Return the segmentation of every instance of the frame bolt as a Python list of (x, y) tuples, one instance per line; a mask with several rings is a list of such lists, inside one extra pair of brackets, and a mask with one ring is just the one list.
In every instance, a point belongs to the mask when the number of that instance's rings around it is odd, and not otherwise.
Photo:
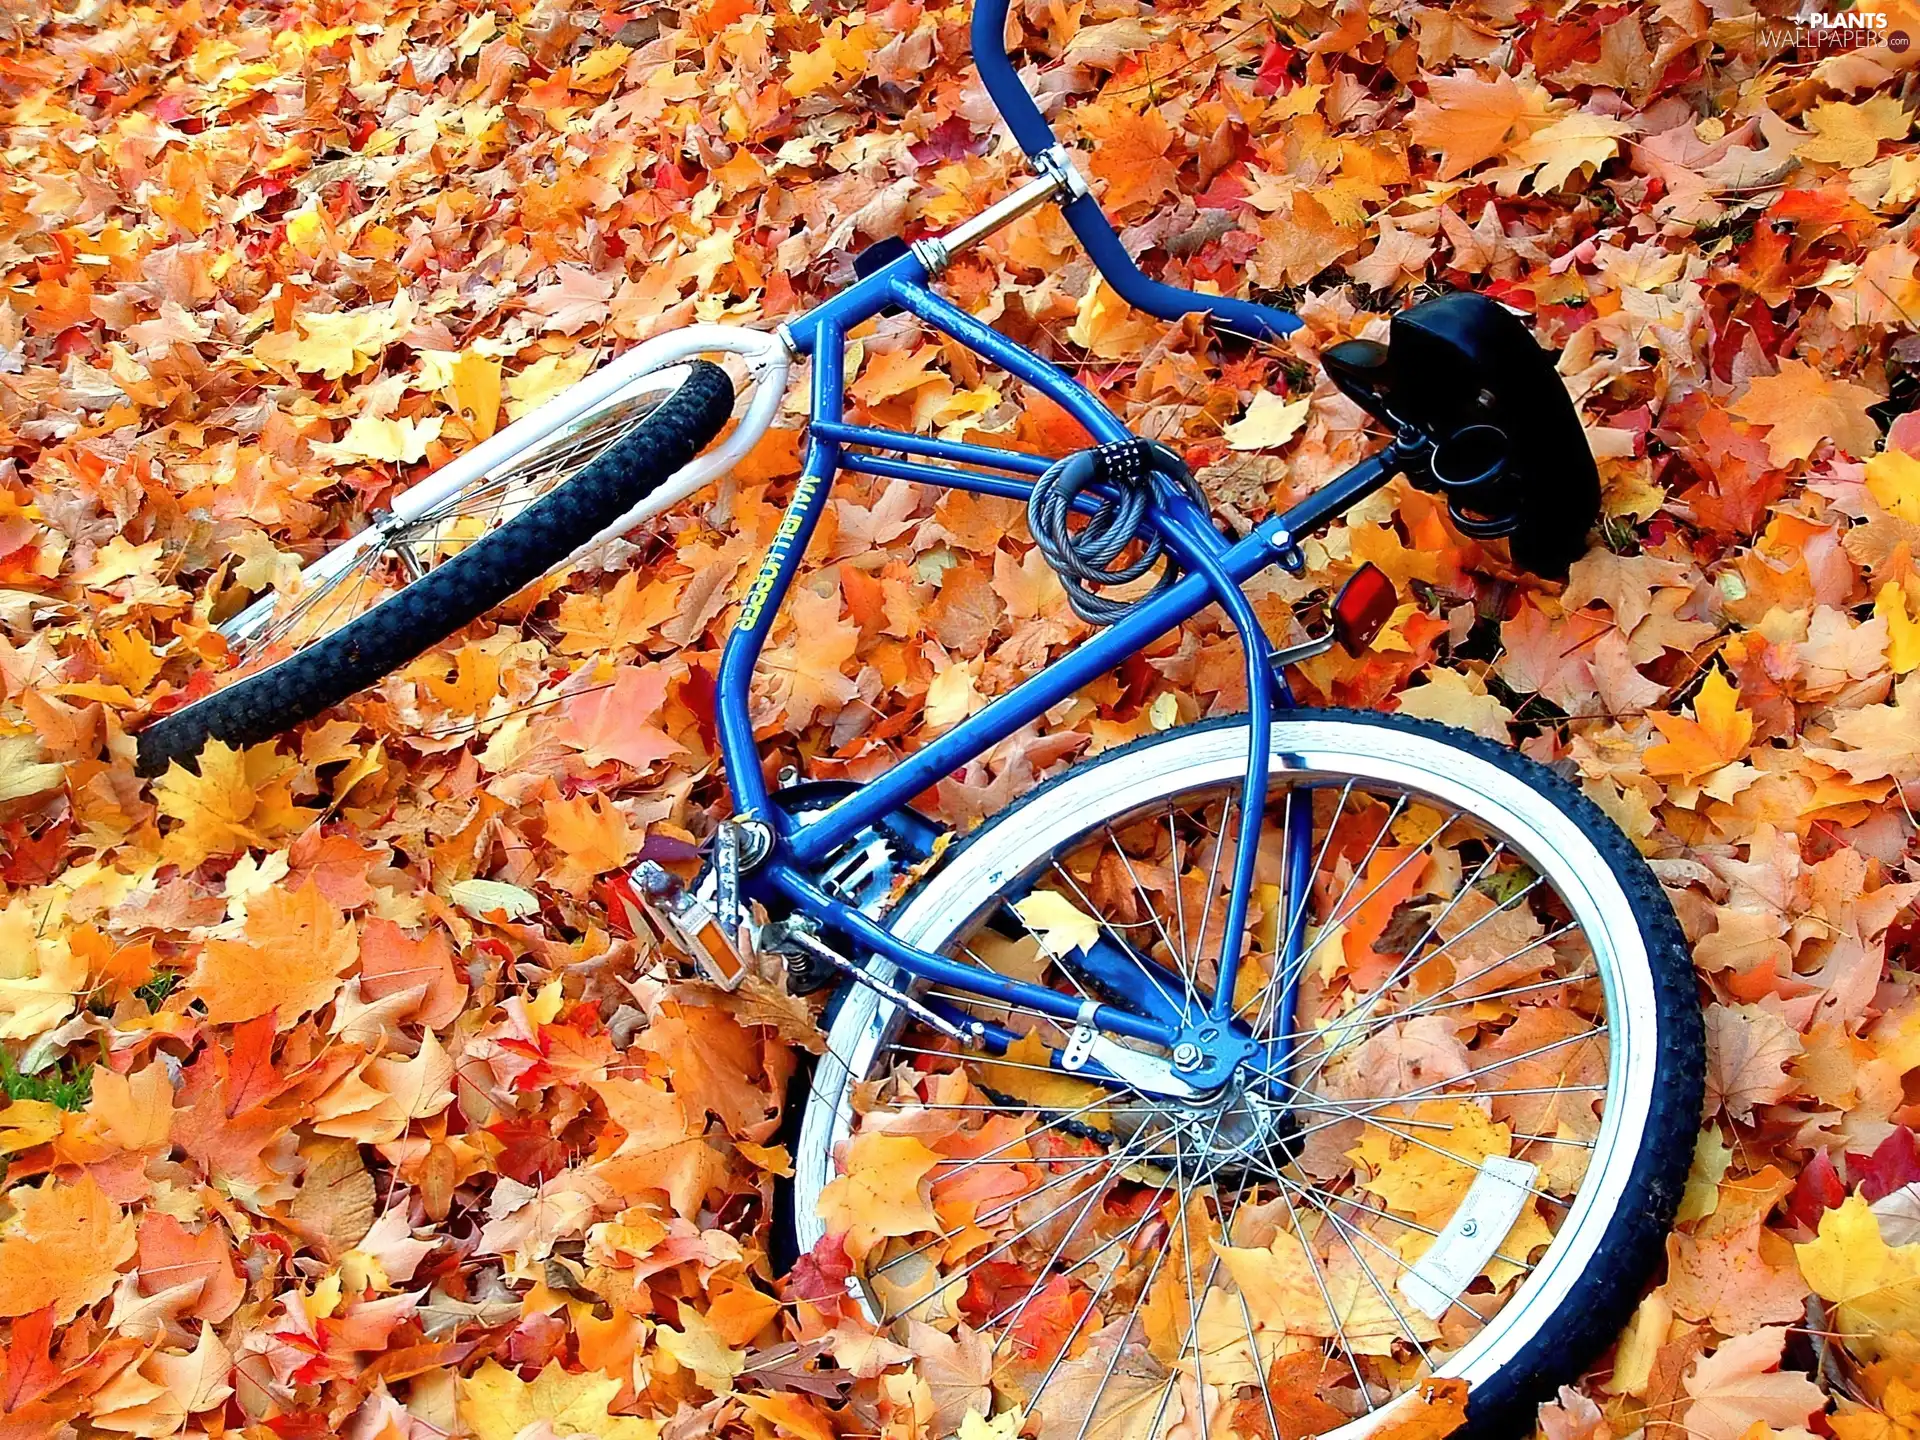
[(1175, 1069), (1183, 1071), (1190, 1071), (1196, 1069), (1202, 1064), (1203, 1056), (1198, 1046), (1188, 1042), (1182, 1042), (1175, 1046), (1172, 1055), (1172, 1061)]

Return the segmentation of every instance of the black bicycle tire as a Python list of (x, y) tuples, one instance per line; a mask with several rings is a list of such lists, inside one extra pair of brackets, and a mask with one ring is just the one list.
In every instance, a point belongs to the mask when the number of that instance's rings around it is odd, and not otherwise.
[[(1701, 1122), (1705, 1090), (1705, 1040), (1698, 986), (1685, 936), (1656, 877), (1625, 835), (1579, 788), (1553, 770), (1512, 749), (1457, 727), (1405, 715), (1334, 708), (1303, 708), (1277, 717), (1284, 722), (1326, 718), (1430, 737), (1487, 760), (1541, 794), (1574, 823), (1606, 860), (1640, 925), (1655, 994), (1659, 1076), (1638, 1157), (1589, 1267), (1518, 1355), (1470, 1395), (1466, 1425), (1455, 1434), (1465, 1440), (1515, 1440), (1533, 1432), (1535, 1407), (1582, 1373), (1620, 1333), (1665, 1253), (1665, 1240), (1686, 1184)], [(1032, 790), (950, 848), (943, 866), (1083, 768), (1072, 767)], [(1245, 726), (1245, 716), (1237, 713), (1154, 734), (1102, 753), (1095, 764), (1199, 730)], [(791, 1207), (778, 1220), (792, 1226)], [(906, 910), (911, 891), (895, 910)]]
[(694, 458), (720, 431), (731, 414), (735, 392), (724, 369), (696, 359), (686, 380), (633, 428), (581, 470), (482, 539), (420, 576), (355, 619), (267, 669), (214, 692), (143, 729), (136, 738), (136, 771), (143, 776), (161, 775), (173, 762), (195, 770), (200, 751), (212, 739), (237, 747), (262, 743), (316, 716), (409, 661), (512, 596), (616, 520)]

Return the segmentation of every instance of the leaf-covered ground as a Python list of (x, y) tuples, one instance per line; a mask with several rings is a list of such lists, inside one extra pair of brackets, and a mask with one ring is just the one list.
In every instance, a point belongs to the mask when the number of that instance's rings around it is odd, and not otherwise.
[[(205, 684), (223, 656), (213, 624), (278, 585), (406, 485), (638, 339), (695, 319), (772, 323), (845, 282), (862, 244), (950, 225), (1025, 176), (966, 62), (966, 6), (769, 4), (157, 4), (14, 5), (0, 70), (6, 129), (0, 327), (0, 1150), (5, 1150), (0, 1433), (401, 1437), (939, 1436), (982, 1393), (956, 1341), (876, 1342), (816, 1281), (775, 1278), (765, 1253), (785, 1085), (814, 1034), (810, 1007), (757, 980), (730, 998), (685, 981), (611, 926), (594, 881), (643, 855), (679, 864), (724, 810), (711, 713), (717, 649), (796, 473), (797, 429), (778, 429), (732, 478), (286, 740), (139, 782), (128, 733)], [(1573, 776), (1652, 860), (1694, 945), (1711, 1046), (1708, 1114), (1667, 1268), (1617, 1348), (1541, 1417), (1549, 1436), (1920, 1437), (1920, 980), (1915, 973), (1914, 801), (1920, 797), (1920, 428), (1910, 420), (1919, 296), (1910, 4), (1853, 48), (1737, 1), (1532, 5), (1038, 2), (1016, 8), (1024, 71), (1148, 268), (1171, 279), (1290, 302), (1308, 323), (1287, 345), (1246, 353), (1128, 311), (1100, 286), (1056, 215), (1029, 218), (954, 266), (947, 294), (1078, 373), (1140, 430), (1179, 445), (1232, 528), (1320, 485), (1383, 438), (1318, 376), (1316, 352), (1439, 286), (1473, 286), (1529, 313), (1583, 412), (1606, 489), (1597, 547), (1562, 586), (1528, 579), (1411, 491), (1372, 500), (1310, 545), (1310, 574), (1255, 587), (1275, 635), (1296, 630), (1292, 605), (1371, 559), (1405, 601), (1370, 656), (1312, 661), (1299, 686), (1311, 702), (1395, 706), (1502, 738)], [(871, 775), (1085, 636), (1013, 505), (852, 478), (841, 483), (754, 692), (768, 762), (827, 778)], [(964, 827), (1075, 758), (1243, 702), (1238, 651), (1208, 615), (924, 797), (928, 812)], [(1056, 452), (1077, 440), (1064, 418), (958, 350), (888, 318), (857, 339), (855, 412), (873, 421)]]

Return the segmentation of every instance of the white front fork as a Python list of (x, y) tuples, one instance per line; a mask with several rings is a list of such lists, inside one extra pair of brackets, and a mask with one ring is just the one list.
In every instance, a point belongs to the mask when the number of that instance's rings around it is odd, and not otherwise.
[[(746, 361), (751, 398), (734, 431), (720, 444), (696, 458), (554, 568), (562, 568), (588, 550), (684, 500), (746, 456), (771, 426), (786, 390), (792, 360), (785, 344), (772, 333), (703, 323), (649, 339), (472, 448), (396, 498), (389, 513), (397, 523), (415, 521), (537, 449), (550, 437), (609, 404), (656, 393), (663, 398), (685, 382), (688, 361), (703, 355), (735, 354)], [(388, 542), (391, 532), (376, 523), (333, 549), (301, 572), (304, 587), (325, 583)], [(259, 632), (272, 618), (277, 597), (268, 593), (218, 628), (229, 642), (244, 641)]]

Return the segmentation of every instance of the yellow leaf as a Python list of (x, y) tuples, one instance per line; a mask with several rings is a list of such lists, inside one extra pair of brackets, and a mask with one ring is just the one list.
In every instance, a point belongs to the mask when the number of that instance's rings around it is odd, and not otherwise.
[(1659, 777), (1679, 777), (1691, 782), (1743, 757), (1752, 738), (1754, 723), (1752, 714), (1739, 708), (1739, 693), (1718, 669), (1711, 672), (1695, 700), (1695, 720), (1656, 712), (1649, 717), (1666, 739), (1646, 750), (1644, 761), (1649, 774)]
[(87, 962), (60, 933), (38, 937), (32, 913), (15, 906), (11, 912), (0, 910), (0, 1039), (25, 1040), (34, 1038), (64, 1021), (89, 992)]
[(656, 1422), (631, 1416), (612, 1417), (607, 1408), (622, 1389), (622, 1381), (594, 1371), (569, 1375), (555, 1359), (530, 1383), (490, 1359), (474, 1375), (457, 1380), (457, 1406), (460, 1418), (477, 1440), (512, 1440), (529, 1428), (540, 1427), (540, 1433), (555, 1436), (593, 1436), (600, 1440), (658, 1440), (659, 1428)]
[(575, 84), (590, 84), (613, 74), (622, 68), (633, 53), (631, 47), (618, 43), (611, 43), (593, 50), (572, 67), (572, 78)]
[(1101, 358), (1115, 359), (1136, 357), (1141, 349), (1159, 339), (1165, 332), (1165, 324), (1147, 317), (1127, 304), (1097, 272), (1078, 301), (1075, 321), (1067, 332), (1068, 340)]
[(505, 882), (482, 879), (473, 879), (455, 883), (448, 891), (448, 897), (454, 905), (477, 919), (486, 920), (501, 913), (511, 920), (520, 919), (538, 912), (541, 904), (535, 895), (521, 887)]
[(468, 349), (460, 353), (448, 368), (447, 379), (443, 394), (466, 421), (476, 440), (487, 438), (494, 433), (498, 420), (502, 396), (502, 371), (498, 359)]
[(1890, 1247), (1882, 1236), (1878, 1220), (1865, 1199), (1856, 1193), (1823, 1214), (1815, 1240), (1795, 1246), (1802, 1275), (1817, 1294), (1836, 1305), (1835, 1328), (1847, 1334), (1850, 1348), (1869, 1357), (1877, 1351), (1880, 1337), (1900, 1330), (1920, 1331), (1920, 1243)]
[(1689, 1175), (1675, 1219), (1676, 1223), (1696, 1221), (1713, 1214), (1718, 1207), (1720, 1196), (1719, 1187), (1732, 1163), (1732, 1149), (1722, 1140), (1718, 1125), (1710, 1124), (1700, 1131)]
[(956, 661), (937, 673), (928, 686), (925, 704), (925, 719), (928, 726), (938, 730), (950, 729), (986, 703), (977, 688), (973, 662)]
[(549, 876), (555, 885), (581, 897), (588, 892), (595, 877), (620, 868), (640, 849), (645, 833), (631, 825), (626, 815), (605, 796), (582, 794), (569, 799), (548, 799), (543, 808), (549, 842), (561, 852), (565, 862)]
[(1282, 1230), (1266, 1248), (1241, 1248), (1210, 1242), (1245, 1299), (1257, 1324), (1282, 1333), (1323, 1336), (1332, 1333), (1315, 1263), (1295, 1234)]
[(506, 386), (509, 399), (507, 409), (509, 419), (518, 419), (577, 382), (593, 367), (594, 355), (584, 347), (576, 347), (560, 354), (547, 355), (509, 379)]
[(315, 445), (314, 450), (325, 458), (349, 463), (359, 460), (413, 465), (425, 458), (428, 445), (438, 437), (444, 421), (438, 415), (420, 421), (388, 417), (378, 418), (362, 415), (352, 421), (344, 437), (337, 443)]
[(1013, 908), (1025, 926), (1034, 933), (1048, 953), (1056, 957), (1063, 957), (1077, 950), (1088, 951), (1098, 941), (1100, 923), (1076, 907), (1070, 900), (1054, 891), (1038, 889), (1016, 902)]
[(1488, 693), (1484, 679), (1458, 671), (1436, 666), (1428, 669), (1422, 684), (1402, 692), (1398, 698), (1398, 712), (1429, 719), (1469, 730), (1505, 745), (1510, 739), (1509, 727), (1514, 715), (1498, 698)]
[(62, 1132), (65, 1112), (49, 1102), (22, 1099), (13, 1101), (0, 1111), (0, 1155), (23, 1151), (52, 1139)]
[(971, 1409), (962, 1420), (957, 1432), (958, 1440), (1017, 1440), (1024, 1423), (1025, 1411), (1017, 1407), (989, 1419)]
[(296, 370), (334, 379), (363, 370), (412, 328), (416, 309), (408, 291), (402, 287), (391, 305), (331, 314), (302, 314), (295, 318), (299, 333), (285, 332), (268, 335), (255, 345), (254, 354), (271, 363), (289, 364)]
[(116, 1283), (118, 1266), (134, 1255), (135, 1223), (101, 1190), (90, 1174), (77, 1181), (14, 1187), (6, 1197), (16, 1209), (7, 1234), (0, 1241), (0, 1316), (17, 1317), (53, 1304), (56, 1323), (63, 1323), (107, 1295)]
[(1511, 163), (1523, 169), (1538, 168), (1533, 181), (1534, 192), (1544, 194), (1560, 188), (1575, 172), (1590, 167), (1596, 170), (1618, 153), (1619, 139), (1633, 133), (1634, 127), (1620, 120), (1576, 110), (1530, 135), (1512, 150)]
[(215, 739), (200, 752), (198, 775), (175, 762), (154, 785), (154, 800), (161, 814), (181, 822), (162, 842), (162, 855), (188, 871), (209, 857), (269, 844), (273, 837), (299, 822), (306, 813), (293, 808), (287, 783), (298, 762), (279, 756), (271, 743), (238, 751)]
[(817, 1205), (830, 1233), (844, 1232), (847, 1252), (854, 1260), (862, 1259), (882, 1238), (907, 1236), (938, 1229), (940, 1225), (923, 1191), (926, 1177), (942, 1159), (916, 1137), (869, 1132), (857, 1136), (848, 1147), (846, 1172), (823, 1188)]
[(787, 58), (787, 74), (782, 83), (787, 92), (797, 99), (831, 87), (836, 82), (836, 59), (831, 47), (823, 43), (811, 51), (791, 53)]
[(128, 1075), (121, 1075), (103, 1066), (94, 1070), (87, 1112), (108, 1141), (129, 1152), (163, 1144), (171, 1133), (174, 1091), (163, 1064), (153, 1063)]
[(1871, 163), (1877, 155), (1879, 141), (1903, 139), (1913, 122), (1898, 100), (1889, 94), (1877, 94), (1860, 104), (1831, 101), (1815, 105), (1805, 116), (1816, 135), (1795, 147), (1795, 154), (1805, 160), (1835, 164), (1850, 169)]
[(1903, 675), (1920, 666), (1920, 619), (1910, 614), (1904, 588), (1900, 583), (1891, 581), (1881, 587), (1875, 599), (1874, 615), (1886, 622), (1888, 629), (1887, 657), (1890, 669), (1897, 675)]
[(61, 765), (42, 761), (40, 740), (30, 732), (19, 734), (0, 734), (0, 803), (38, 794), (62, 783), (65, 773)]
[(1894, 518), (1920, 523), (1920, 458), (1900, 450), (1886, 450), (1872, 456), (1866, 464), (1866, 485), (1871, 496)]
[(1306, 397), (1290, 402), (1271, 392), (1262, 390), (1255, 395), (1244, 417), (1223, 427), (1223, 437), (1231, 450), (1250, 451), (1282, 447), (1291, 441), (1305, 423), (1312, 402)]
[(700, 1312), (684, 1301), (680, 1307), (681, 1331), (663, 1326), (654, 1333), (655, 1345), (693, 1373), (700, 1385), (717, 1394), (731, 1393), (733, 1379), (746, 1367), (746, 1352), (729, 1347)]
[(320, 212), (317, 202), (310, 202), (288, 217), (285, 230), (286, 242), (307, 257), (317, 257), (325, 251), (331, 238), (330, 228)]
[[(1511, 1132), (1506, 1125), (1493, 1122), (1479, 1106), (1469, 1101), (1427, 1101), (1418, 1106), (1411, 1117), (1420, 1127), (1398, 1134), (1391, 1128), (1398, 1115), (1387, 1111), (1379, 1127), (1371, 1127), (1350, 1156), (1366, 1165), (1373, 1174), (1361, 1184), (1394, 1210), (1406, 1214), (1432, 1229), (1441, 1229), (1459, 1207), (1486, 1157), (1507, 1157), (1511, 1150)], [(1406, 1138), (1416, 1134), (1420, 1144)]]

